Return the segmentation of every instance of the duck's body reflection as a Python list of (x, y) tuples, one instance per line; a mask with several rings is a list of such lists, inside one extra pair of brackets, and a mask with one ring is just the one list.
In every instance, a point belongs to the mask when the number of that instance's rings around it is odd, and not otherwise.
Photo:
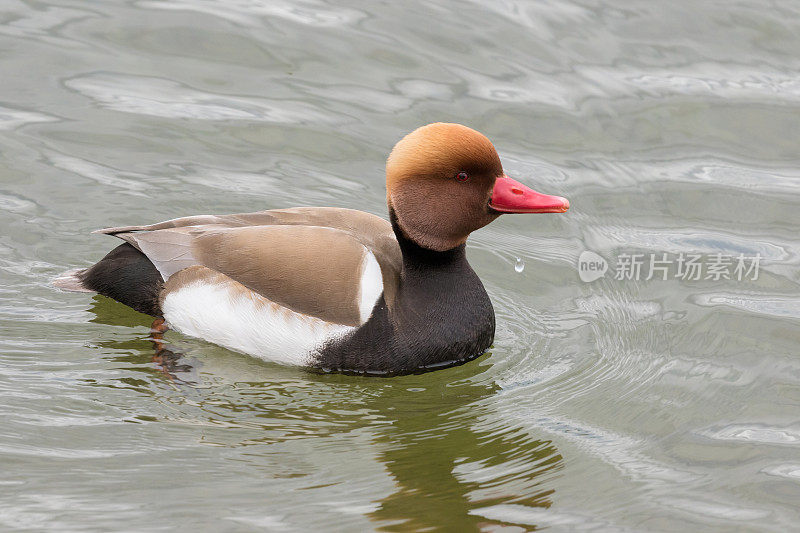
[[(314, 373), (262, 363), (229, 352), (221, 357), (197, 355), (191, 343), (185, 346), (193, 355), (187, 358), (179, 347), (165, 343), (162, 330), (151, 327), (150, 337), (107, 343), (105, 347), (140, 352), (138, 356), (127, 355), (117, 359), (149, 365), (151, 393), (164, 380), (180, 387), (190, 387), (196, 402), (198, 381), (210, 408), (206, 412), (224, 424), (259, 431), (237, 446), (268, 446), (299, 438), (346, 438), (356, 430), (368, 430), (378, 451), (375, 455), (391, 476), (395, 491), (376, 502), (368, 516), (379, 530), (408, 531), (434, 530), (467, 531), (491, 529), (500, 524), (513, 525), (513, 518), (506, 522), (480, 517), (481, 508), (510, 503), (539, 508), (551, 506), (553, 491), (542, 476), (561, 468), (562, 458), (550, 441), (538, 440), (523, 428), (505, 423), (493, 409), (491, 400), (499, 388), (486, 374), (486, 357), (463, 366), (429, 374), (380, 379)], [(151, 318), (134, 313), (103, 297), (95, 297), (95, 322), (146, 328)], [(230, 372), (251, 374), (246, 380), (239, 376), (221, 379), (216, 367), (220, 359), (247, 367)], [(233, 396), (209, 386), (208, 381), (240, 384), (247, 380), (247, 394)], [(257, 458), (259, 454), (250, 449), (247, 456)], [(535, 524), (517, 524), (529, 530)], [(297, 498), (309, 498), (304, 490)], [(174, 342), (183, 345), (180, 335)], [(226, 408), (221, 408), (222, 394)]]

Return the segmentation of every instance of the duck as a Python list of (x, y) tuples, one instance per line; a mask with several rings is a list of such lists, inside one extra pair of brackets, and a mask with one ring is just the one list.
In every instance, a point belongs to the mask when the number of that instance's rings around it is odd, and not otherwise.
[(124, 241), (91, 267), (67, 271), (53, 282), (64, 290), (98, 293), (155, 318), (154, 327), (162, 332), (168, 329), (268, 361), (325, 372), (385, 376), (419, 373), (462, 364), (485, 354), (493, 343), (496, 322), (492, 303), (480, 279), (468, 262), (465, 251), (468, 235), (505, 214), (564, 213), (570, 208), (566, 198), (539, 193), (506, 175), (495, 147), (486, 136), (464, 125), (438, 122), (419, 127), (401, 139), (389, 153), (385, 171), (388, 219), (354, 209), (331, 207), (297, 207), (238, 214), (186, 216), (154, 224), (105, 228), (95, 231)]

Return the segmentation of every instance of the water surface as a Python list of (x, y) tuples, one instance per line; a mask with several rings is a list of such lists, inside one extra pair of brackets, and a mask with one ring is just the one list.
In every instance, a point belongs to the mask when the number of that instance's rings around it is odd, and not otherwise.
[[(0, 530), (80, 531), (426, 530), (789, 531), (797, 525), (800, 496), (800, 195), (800, 9), (791, 1), (691, 2), (486, 1), (362, 2), (223, 0), (5, 1), (0, 6), (0, 334)], [(88, 234), (99, 227), (153, 222), (189, 214), (238, 212), (303, 205), (332, 205), (385, 214), (383, 162), (391, 146), (409, 130), (435, 120), (462, 122), (487, 134), (497, 146), (508, 174), (544, 192), (567, 196), (573, 207), (566, 216), (504, 217), (472, 236), (467, 254), (494, 301), (499, 325), (492, 353), (461, 367), (391, 380), (317, 374), (265, 363), (170, 332), (167, 352), (157, 353), (148, 338), (150, 319), (104, 298), (58, 292), (48, 284), (61, 270), (90, 264), (116, 244), (112, 238)], [(758, 280), (616, 280), (611, 272), (590, 284), (580, 281), (575, 263), (586, 249), (611, 262), (622, 253), (762, 256)]]

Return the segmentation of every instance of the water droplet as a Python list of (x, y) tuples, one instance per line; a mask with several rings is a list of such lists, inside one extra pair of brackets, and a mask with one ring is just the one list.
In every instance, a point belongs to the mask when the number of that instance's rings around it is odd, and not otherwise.
[(516, 261), (514, 266), (515, 272), (520, 273), (524, 271), (525, 265), (524, 261), (520, 258), (516, 256)]

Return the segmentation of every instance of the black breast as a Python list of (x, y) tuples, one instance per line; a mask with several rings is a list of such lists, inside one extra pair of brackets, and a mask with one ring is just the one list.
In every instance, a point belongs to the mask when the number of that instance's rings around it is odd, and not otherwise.
[(396, 230), (403, 254), (403, 268), (397, 294), (390, 309), (382, 296), (378, 301), (369, 320), (349, 336), (324, 346), (317, 355), (315, 366), (326, 371), (388, 375), (417, 373), (460, 364), (482, 355), (492, 343), (495, 330), (495, 318), (491, 302), (480, 280), (467, 262), (464, 245), (445, 252), (437, 252), (422, 248), (404, 237), (401, 232)]

